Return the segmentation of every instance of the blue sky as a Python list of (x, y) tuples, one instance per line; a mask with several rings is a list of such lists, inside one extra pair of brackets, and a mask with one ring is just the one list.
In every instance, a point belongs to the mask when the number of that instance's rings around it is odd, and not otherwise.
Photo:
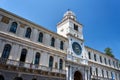
[(56, 24), (62, 19), (63, 15), (67, 10), (68, 9), (72, 10), (76, 15), (79, 22), (83, 24), (84, 26), (83, 32), (84, 32), (85, 45), (90, 46), (88, 47), (94, 48), (102, 52), (103, 52), (106, 47), (110, 47), (112, 50), (114, 54), (117, 59), (120, 59), (120, 4), (120, 0), (0, 0), (0, 7), (18, 15), (31, 21), (43, 26), (48, 29), (52, 31), (56, 32)]

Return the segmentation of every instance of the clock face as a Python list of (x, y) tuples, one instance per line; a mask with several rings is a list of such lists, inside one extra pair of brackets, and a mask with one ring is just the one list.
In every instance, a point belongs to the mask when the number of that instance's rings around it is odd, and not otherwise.
[(78, 55), (80, 55), (82, 51), (82, 49), (80, 45), (76, 42), (73, 42), (72, 47), (74, 52)]

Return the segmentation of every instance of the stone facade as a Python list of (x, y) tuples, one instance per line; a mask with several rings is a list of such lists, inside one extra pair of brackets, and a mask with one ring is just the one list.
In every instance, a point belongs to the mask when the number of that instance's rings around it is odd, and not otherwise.
[[(118, 60), (114, 58), (112, 58), (106, 55), (101, 52), (91, 48), (84, 45), (84, 38), (82, 32), (82, 24), (78, 23), (75, 14), (71, 11), (67, 11), (64, 15), (63, 19), (62, 20), (57, 26), (57, 33), (55, 33), (46, 29), (41, 26), (34, 23), (2, 9), (0, 9), (0, 61), (0, 80), (49, 80), (47, 79), (54, 80), (90, 80), (94, 79), (101, 80), (109, 80), (113, 78), (115, 80), (120, 80), (120, 68)], [(72, 45), (75, 43), (77, 45)]]

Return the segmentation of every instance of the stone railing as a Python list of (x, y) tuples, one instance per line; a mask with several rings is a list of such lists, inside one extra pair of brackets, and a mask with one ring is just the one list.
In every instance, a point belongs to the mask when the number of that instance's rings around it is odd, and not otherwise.
[(46, 71), (59, 73), (64, 74), (66, 74), (66, 70), (63, 70), (52, 68), (45, 66), (41, 65), (37, 65), (30, 63), (22, 62), (14, 60), (8, 59), (0, 58), (0, 66), (1, 64), (14, 66), (18, 67), (22, 67), (30, 69), (41, 70)]
[(79, 64), (88, 65), (88, 60), (86, 59), (76, 57), (69, 54), (67, 54), (67, 60), (70, 61), (74, 62)]

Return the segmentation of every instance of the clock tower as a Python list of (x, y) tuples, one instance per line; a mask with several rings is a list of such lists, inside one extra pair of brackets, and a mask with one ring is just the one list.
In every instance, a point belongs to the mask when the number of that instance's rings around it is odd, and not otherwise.
[(68, 10), (64, 15), (62, 21), (58, 23), (57, 28), (57, 33), (67, 38), (68, 38), (69, 41), (68, 54), (72, 54), (73, 56), (81, 58), (85, 58), (85, 54), (84, 41), (83, 35), (82, 31), (83, 25), (78, 22), (76, 16), (72, 11)]
[(74, 77), (75, 79), (74, 75), (75, 71), (76, 71), (80, 72), (81, 76), (81, 79), (78, 80), (88, 80), (86, 79), (85, 79), (85, 75), (83, 74), (86, 74), (85, 69), (86, 71), (85, 67), (86, 67), (88, 63), (87, 62), (86, 55), (86, 51), (84, 45), (84, 40), (82, 31), (83, 27), (83, 25), (77, 21), (76, 15), (70, 10), (68, 10), (64, 15), (62, 20), (60, 20), (62, 21), (58, 23), (57, 28), (57, 32), (58, 34), (67, 38), (68, 38), (68, 45), (67, 54), (67, 58), (66, 63), (69, 65), (66, 65), (67, 73), (68, 71), (67, 75), (68, 73), (67, 77), (68, 79), (66, 80), (75, 80)]

